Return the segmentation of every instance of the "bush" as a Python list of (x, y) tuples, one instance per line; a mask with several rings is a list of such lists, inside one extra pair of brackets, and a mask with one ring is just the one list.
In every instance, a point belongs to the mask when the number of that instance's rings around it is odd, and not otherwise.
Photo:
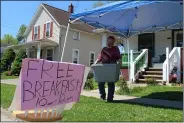
[(116, 92), (121, 95), (126, 94), (130, 94), (130, 89), (128, 87), (127, 83), (124, 78), (121, 77), (119, 81), (117, 82), (117, 86), (121, 88)]
[(19, 75), (20, 73), (21, 68), (22, 64), (22, 59), (26, 58), (26, 52), (24, 50), (20, 50), (15, 59), (12, 65), (12, 67), (11, 71), (13, 75)]
[(88, 75), (87, 79), (92, 79), (94, 76), (92, 72), (91, 71)]
[(146, 82), (151, 85), (156, 85), (156, 80), (153, 78), (146, 78)]
[(11, 65), (14, 60), (16, 55), (14, 51), (12, 50), (14, 49), (9, 49), (5, 50), (5, 51), (2, 56), (1, 61), (1, 72), (7, 71), (11, 69)]
[(11, 76), (12, 75), (11, 71), (6, 71), (2, 73), (4, 74), (3, 75), (7, 76)]
[(87, 80), (84, 87), (85, 90), (93, 90), (97, 88), (97, 82), (93, 79), (95, 78), (89, 78), (91, 79), (87, 79)]

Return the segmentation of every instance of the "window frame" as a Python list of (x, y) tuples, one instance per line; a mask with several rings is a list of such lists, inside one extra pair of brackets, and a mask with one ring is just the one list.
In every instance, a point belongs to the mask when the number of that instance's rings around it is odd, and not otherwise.
[(73, 49), (72, 52), (72, 63), (74, 63), (74, 52), (77, 51), (78, 53), (77, 59), (77, 63), (74, 64), (79, 64), (80, 53), (79, 55), (80, 51), (79, 49)]
[[(34, 28), (34, 40), (38, 40), (38, 29), (39, 25), (35, 25)], [(37, 26), (37, 38), (35, 38), (35, 33), (36, 35), (35, 31), (36, 33), (35, 29)]]
[[(47, 21), (46, 24), (45, 33), (45, 37), (49, 38), (50, 37), (51, 27), (51, 21)], [(50, 23), (49, 32), (49, 36), (47, 36), (47, 32), (48, 28), (47, 30), (47, 24)]]
[[(74, 29), (73, 34), (73, 39), (76, 40), (80, 40), (80, 32), (79, 31), (75, 31)], [(74, 37), (75, 33), (78, 33), (78, 38), (76, 38)]]
[[(46, 50), (46, 60), (48, 60), (48, 50), (51, 49), (52, 49), (53, 53), (52, 54), (52, 62), (54, 58), (54, 47), (47, 47)], [(49, 57), (50, 57), (50, 56), (49, 55)]]
[(91, 51), (89, 53), (89, 66), (93, 65), (91, 63), (91, 54), (94, 54), (94, 58), (93, 61), (94, 59), (93, 64), (95, 63), (95, 59), (96, 57), (95, 52)]

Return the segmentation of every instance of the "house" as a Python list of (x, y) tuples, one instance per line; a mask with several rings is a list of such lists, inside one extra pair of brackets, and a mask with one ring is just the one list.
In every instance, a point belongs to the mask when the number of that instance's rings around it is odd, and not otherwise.
[[(11, 46), (11, 47), (20, 49), (21, 48), (25, 49), (29, 58), (48, 59), (46, 60), (56, 61), (60, 61), (62, 52), (63, 50), (63, 44), (66, 32), (66, 30), (69, 19), (70, 14), (74, 12), (74, 7), (72, 4), (68, 7), (68, 11), (65, 11), (61, 9), (45, 4), (41, 4), (32, 19), (24, 34), (26, 38), (25, 38), (24, 42), (20, 42), (22, 43), (17, 45)], [(94, 28), (86, 24), (75, 24), (77, 25), (72, 25), (69, 31), (68, 38), (63, 59), (63, 62), (70, 62), (82, 64), (89, 66), (95, 62), (98, 53), (100, 53), (101, 45), (101, 36), (92, 32)]]

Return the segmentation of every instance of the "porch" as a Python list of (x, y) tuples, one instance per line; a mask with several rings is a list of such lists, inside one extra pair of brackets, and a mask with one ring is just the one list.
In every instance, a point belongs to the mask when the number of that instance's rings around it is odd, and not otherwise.
[(8, 46), (7, 48), (19, 49), (23, 49), (27, 51), (26, 52), (27, 58), (34, 58), (41, 59), (45, 59), (53, 61), (58, 61), (59, 59), (58, 51), (59, 47), (58, 49), (59, 44), (57, 42), (47, 39), (40, 39), (42, 40), (37, 40), (24, 43), (21, 44)]

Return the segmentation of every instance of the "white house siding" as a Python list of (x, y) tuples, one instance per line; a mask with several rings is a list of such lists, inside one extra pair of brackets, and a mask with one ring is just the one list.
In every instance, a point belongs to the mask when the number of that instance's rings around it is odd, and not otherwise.
[[(52, 18), (51, 19), (50, 15), (44, 10), (43, 9), (40, 15), (37, 19), (34, 25), (40, 25), (40, 39), (43, 39), (44, 25), (46, 23), (49, 21), (53, 22), (53, 34), (51, 38), (49, 38), (49, 39), (59, 43), (59, 33), (60, 29), (58, 25), (56, 25), (56, 24)], [(33, 41), (32, 40), (32, 27), (29, 33), (27, 38), (27, 42)]]
[[(168, 46), (171, 51), (172, 41), (171, 41), (172, 39), (171, 30), (166, 30), (168, 31), (163, 31), (155, 33), (155, 56), (156, 56), (160, 55), (165, 54), (166, 50), (166, 46), (167, 48)], [(129, 44), (130, 50), (137, 51), (138, 51), (138, 36), (134, 36), (129, 39)], [(127, 48), (126, 45), (125, 48)]]
[[(166, 47), (170, 47), (169, 48), (171, 52), (172, 40), (171, 35), (172, 37), (171, 32), (170, 30), (166, 30), (168, 31), (163, 31), (156, 33), (155, 34), (155, 56), (162, 55), (162, 54), (166, 54)], [(168, 38), (170, 39), (167, 39)]]
[[(94, 35), (82, 32), (80, 32), (80, 40), (73, 40), (73, 30), (70, 30), (68, 34), (67, 42), (66, 44), (65, 51), (63, 59), (64, 62), (72, 62), (72, 55), (73, 49), (79, 49), (79, 63), (81, 64), (85, 64), (83, 65), (89, 66), (89, 53), (92, 52), (90, 51), (95, 52), (95, 55), (96, 59), (101, 50), (102, 45), (101, 40), (102, 40), (100, 35)], [(63, 45), (65, 35), (65, 32), (64, 34), (62, 42), (62, 47)], [(66, 29), (65, 29), (62, 31), (66, 32)]]

